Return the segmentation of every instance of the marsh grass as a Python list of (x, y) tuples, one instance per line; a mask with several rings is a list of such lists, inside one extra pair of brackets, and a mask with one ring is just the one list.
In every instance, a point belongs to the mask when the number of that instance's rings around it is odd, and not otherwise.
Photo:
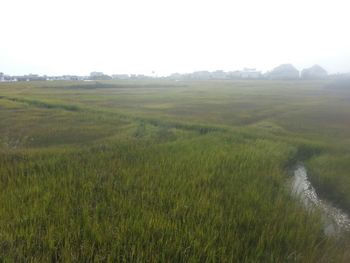
[(2, 96), (0, 99), (5, 99), (16, 102), (24, 103), (30, 105), (28, 106), (33, 106), (41, 108), (54, 109), (62, 109), (71, 111), (75, 111), (79, 110), (79, 107), (75, 105), (71, 105), (54, 103), (50, 103), (45, 101), (28, 99), (21, 98), (9, 97)]
[[(329, 185), (324, 191), (335, 200), (345, 200), (350, 195), (347, 160), (346, 135), (341, 129), (346, 126), (340, 117), (328, 131), (322, 120), (313, 129), (309, 119), (317, 111), (308, 111), (306, 115), (296, 108), (309, 109), (309, 101), (316, 107), (327, 108), (329, 101), (321, 83), (310, 82), (306, 84), (285, 82), (189, 82), (172, 88), (173, 83), (162, 82), (152, 83), (135, 82), (125, 88), (112, 88), (126, 83), (107, 82), (108, 87), (80, 88), (84, 83), (54, 83), (48, 84), (52, 89), (39, 83), (0, 85), (0, 240), (0, 261), (115, 262), (346, 262), (350, 260), (348, 250), (349, 242), (346, 236), (341, 239), (324, 236), (320, 214), (305, 211), (301, 203), (290, 196), (286, 181), (286, 167), (299, 160), (305, 161), (319, 187)], [(332, 132), (338, 134), (337, 138), (326, 135)]]

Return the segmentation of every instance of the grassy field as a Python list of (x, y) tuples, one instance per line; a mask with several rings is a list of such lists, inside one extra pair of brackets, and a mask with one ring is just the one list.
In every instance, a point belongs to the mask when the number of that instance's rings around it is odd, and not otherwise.
[(0, 262), (244, 262), (350, 262), (350, 237), (346, 234), (340, 238), (324, 236), (321, 215), (307, 211), (299, 201), (291, 196), (287, 183), (289, 166), (302, 160), (310, 172), (310, 179), (315, 185), (319, 194), (350, 212), (350, 89), (328, 81), (234, 81), (176, 82), (155, 80), (151, 81), (62, 82), (33, 82), (0, 84)]

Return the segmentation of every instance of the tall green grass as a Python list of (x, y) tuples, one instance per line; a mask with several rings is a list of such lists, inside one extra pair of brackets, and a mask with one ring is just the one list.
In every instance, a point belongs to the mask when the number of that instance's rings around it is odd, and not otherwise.
[[(290, 195), (286, 167), (297, 161), (305, 161), (318, 188), (335, 200), (345, 200), (350, 195), (347, 160), (346, 135), (340, 131), (337, 138), (327, 137), (329, 133), (340, 130), (346, 125), (339, 119), (326, 134), (319, 127), (327, 128), (322, 121), (308, 127), (308, 114), (316, 114), (313, 110), (305, 114), (295, 110), (295, 106), (309, 109), (309, 102), (323, 108), (327, 106), (327, 92), (320, 83), (309, 83), (304, 87), (300, 83), (280, 82), (208, 82), (177, 84), (159, 82), (154, 90), (151, 83), (136, 82), (127, 88), (123, 82), (115, 88), (113, 82), (106, 86), (82, 88), (83, 83), (50, 83), (55, 89), (39, 84), (0, 85), (0, 158), (0, 261), (9, 262), (213, 262), (350, 262), (349, 241), (346, 235), (340, 238), (324, 236), (321, 215), (305, 210), (302, 204)], [(77, 106), (75, 111), (63, 105)], [(242, 98), (246, 103), (237, 103)], [(55, 101), (50, 97), (55, 93)], [(338, 204), (348, 205), (347, 201)], [(322, 190), (325, 185), (332, 185)]]

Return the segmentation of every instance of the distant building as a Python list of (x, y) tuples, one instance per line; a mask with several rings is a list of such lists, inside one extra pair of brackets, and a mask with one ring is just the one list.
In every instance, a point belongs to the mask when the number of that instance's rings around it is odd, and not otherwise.
[(268, 79), (283, 80), (288, 80), (299, 79), (299, 72), (293, 65), (289, 64), (283, 64), (275, 68), (270, 72), (266, 73), (265, 75)]
[(178, 73), (174, 73), (172, 74), (168, 77), (169, 79), (178, 81), (183, 79), (184, 78), (183, 74)]
[(241, 78), (241, 71), (231, 71), (226, 73), (228, 79), (237, 79)]
[(126, 80), (130, 78), (128, 74), (114, 74), (113, 76), (112, 74), (112, 79), (122, 80)]
[(222, 70), (217, 70), (211, 73), (211, 78), (214, 79), (218, 79), (220, 80), (227, 79), (227, 75), (226, 72), (225, 72)]
[(71, 81), (75, 81), (79, 80), (79, 77), (75, 75), (64, 75), (62, 76), (64, 80)]
[(93, 80), (108, 80), (113, 79), (110, 76), (106, 75), (102, 72), (91, 72), (90, 74), (90, 78), (88, 79)]
[(246, 79), (256, 79), (261, 78), (261, 72), (256, 70), (255, 68), (244, 68), (243, 71), (240, 72), (240, 77)]
[(301, 73), (301, 78), (304, 79), (325, 79), (329, 76), (328, 75), (327, 71), (320, 66), (319, 65), (315, 65), (309, 68), (303, 69)]
[(44, 81), (48, 78), (44, 77), (34, 74), (28, 74), (30, 75), (16, 76), (12, 77), (18, 81)]
[(131, 74), (129, 78), (131, 79), (140, 80), (150, 79), (152, 77), (147, 76), (143, 74)]
[(90, 77), (99, 77), (104, 76), (104, 73), (102, 72), (91, 72), (90, 75)]
[(4, 73), (0, 72), (0, 81), (5, 81), (5, 78)]
[(208, 80), (212, 78), (212, 74), (208, 71), (198, 71), (194, 72), (188, 75), (189, 80), (190, 79), (199, 80)]

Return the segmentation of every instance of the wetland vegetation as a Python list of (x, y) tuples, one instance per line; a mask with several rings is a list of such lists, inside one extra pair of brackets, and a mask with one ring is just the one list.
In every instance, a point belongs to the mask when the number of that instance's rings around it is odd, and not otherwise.
[(350, 86), (339, 88), (331, 81), (190, 81), (174, 82), (162, 80), (128, 81), (73, 82), (32, 82), (0, 84), (0, 260), (6, 262), (170, 262), (350, 262), (349, 232), (337, 237), (324, 235), (321, 212), (306, 210), (301, 201), (291, 195), (287, 186), (288, 168), (300, 161), (307, 167), (309, 179), (319, 196), (350, 213)]

